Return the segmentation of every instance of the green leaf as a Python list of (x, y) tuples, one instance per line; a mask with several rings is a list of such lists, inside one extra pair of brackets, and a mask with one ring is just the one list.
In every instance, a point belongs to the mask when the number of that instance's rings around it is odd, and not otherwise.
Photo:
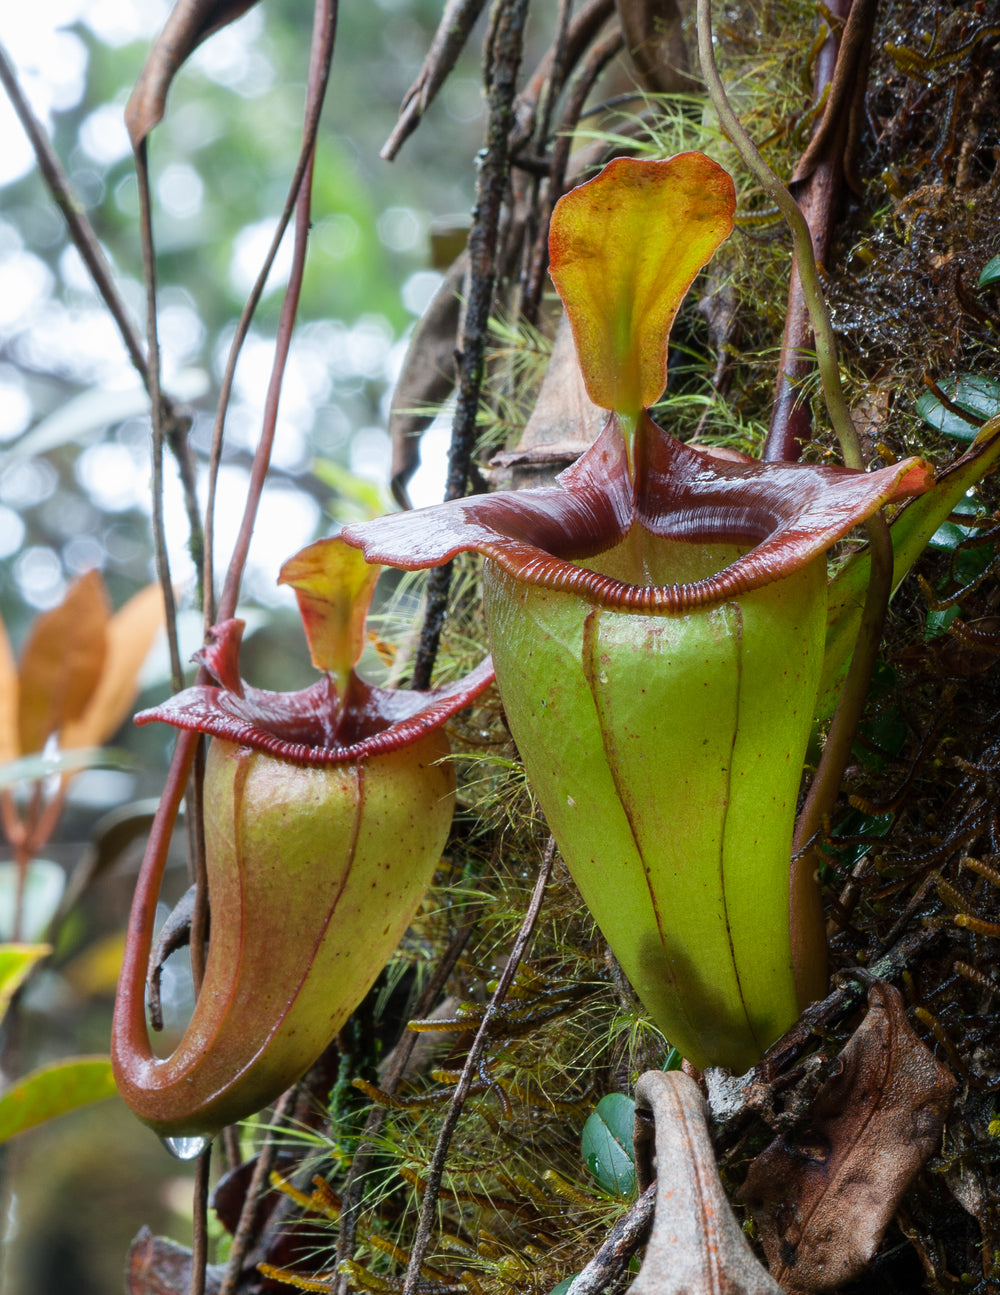
[(51, 946), (44, 944), (1, 944), (0, 949), (0, 1020), (6, 1011), (11, 999), (36, 963), (51, 952)]
[(977, 287), (982, 288), (991, 285), (1000, 280), (1000, 254), (987, 262), (980, 273)]
[(661, 1068), (664, 1071), (678, 1070), (682, 1068), (683, 1058), (682, 1054), (677, 1048), (672, 1046), (669, 1051), (665, 1061)]
[(577, 1274), (576, 1274), (558, 1283), (549, 1293), (549, 1295), (566, 1295), (570, 1288)]
[(965, 374), (954, 380), (939, 384), (943, 392), (954, 404), (970, 412), (977, 421), (969, 422), (948, 408), (929, 390), (916, 399), (916, 410), (929, 426), (957, 440), (970, 441), (975, 437), (979, 423), (1000, 413), (1000, 382), (984, 376)]
[(592, 1174), (605, 1191), (622, 1196), (631, 1196), (636, 1184), (633, 1153), (634, 1100), (622, 1094), (609, 1094), (602, 1098), (584, 1126), (581, 1142), (582, 1154)]
[(116, 1090), (109, 1059), (102, 1057), (82, 1057), (58, 1062), (34, 1071), (0, 1095), (0, 1143), (45, 1121), (81, 1107), (113, 1096)]

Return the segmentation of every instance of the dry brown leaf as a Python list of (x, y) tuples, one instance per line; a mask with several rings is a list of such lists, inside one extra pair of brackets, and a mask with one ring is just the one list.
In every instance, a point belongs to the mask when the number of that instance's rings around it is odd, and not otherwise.
[(106, 634), (110, 612), (105, 586), (99, 572), (91, 571), (74, 583), (61, 604), (34, 621), (22, 652), (18, 712), (19, 750), (25, 755), (40, 751), (49, 737), (82, 714), (100, 679), (106, 656)]
[(496, 454), (489, 467), (510, 471), (513, 488), (549, 484), (556, 474), (577, 459), (598, 436), (607, 419), (607, 412), (593, 403), (586, 392), (568, 319), (563, 315), (558, 326), (550, 357), (537, 399), (515, 450)]
[(132, 597), (109, 621), (106, 634), (106, 654), (100, 679), (82, 714), (63, 728), (59, 742), (65, 749), (101, 745), (111, 737), (127, 716), (138, 690), (138, 676), (151, 647), (164, 622), (164, 605), (159, 584), (151, 584)]
[(177, 71), (198, 45), (214, 32), (234, 21), (249, 9), (256, 0), (178, 0), (165, 25), (152, 47), (125, 109), (125, 120), (134, 150), (138, 148), (153, 128), (163, 119), (167, 94)]
[(18, 731), (18, 707), (19, 685), (17, 667), (5, 625), (0, 618), (0, 763), (14, 761), (20, 754)]
[(707, 1126), (707, 1109), (699, 1088), (691, 1078), (680, 1071), (644, 1073), (636, 1087), (636, 1163), (640, 1192), (651, 1178), (648, 1115), (651, 1110), (655, 1125), (656, 1180), (656, 1211), (641, 1270), (629, 1295), (780, 1295), (780, 1289), (754, 1255), (722, 1189)]
[(868, 1015), (837, 1058), (838, 1070), (817, 1093), (806, 1123), (791, 1136), (781, 1135), (752, 1162), (741, 1196), (753, 1212), (773, 1272), (786, 1290), (801, 1292), (833, 1290), (859, 1275), (872, 1259), (906, 1189), (938, 1144), (957, 1081), (910, 1029), (898, 991), (880, 981), (870, 986)]

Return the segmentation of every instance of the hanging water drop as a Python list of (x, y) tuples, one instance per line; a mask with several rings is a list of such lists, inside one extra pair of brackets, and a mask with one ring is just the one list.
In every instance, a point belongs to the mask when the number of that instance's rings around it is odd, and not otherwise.
[(161, 1138), (161, 1142), (169, 1153), (178, 1160), (189, 1161), (196, 1159), (209, 1147), (212, 1139), (202, 1136), (180, 1136)]

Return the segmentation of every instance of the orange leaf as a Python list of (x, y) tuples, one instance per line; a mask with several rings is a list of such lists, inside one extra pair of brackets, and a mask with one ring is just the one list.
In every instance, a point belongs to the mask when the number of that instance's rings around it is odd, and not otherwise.
[(16, 759), (21, 754), (18, 737), (18, 707), (19, 685), (16, 663), (2, 618), (0, 620), (0, 763), (6, 763)]
[(381, 567), (367, 564), (360, 552), (338, 538), (316, 541), (293, 556), (282, 567), (278, 582), (291, 585), (295, 591), (314, 666), (334, 675), (342, 692), (347, 677), (362, 655), (365, 641), (365, 620)]
[(103, 580), (98, 572), (91, 571), (73, 583), (61, 605), (35, 619), (22, 653), (18, 723), (21, 754), (30, 754), (43, 748), (48, 737), (82, 714), (98, 684), (105, 661), (106, 645), (105, 639), (110, 610)]
[(132, 597), (111, 619), (107, 626), (105, 668), (81, 715), (65, 725), (61, 735), (61, 744), (65, 749), (102, 745), (113, 735), (129, 713), (138, 689), (138, 675), (164, 620), (164, 604), (159, 584), (151, 584)]
[(683, 153), (663, 161), (613, 160), (595, 179), (567, 193), (555, 206), (550, 235), (551, 274), (571, 322), (588, 393), (595, 404), (630, 417), (657, 401), (666, 387), (668, 334), (678, 309), (695, 276), (732, 230), (735, 195), (731, 178), (719, 165), (700, 153)]

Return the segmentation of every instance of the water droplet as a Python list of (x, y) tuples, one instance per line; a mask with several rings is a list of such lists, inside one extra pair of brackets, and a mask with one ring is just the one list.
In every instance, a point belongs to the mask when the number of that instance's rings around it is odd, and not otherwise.
[(197, 1158), (207, 1149), (211, 1142), (210, 1138), (199, 1136), (161, 1138), (161, 1141), (168, 1152), (177, 1159), (183, 1161), (189, 1161)]

